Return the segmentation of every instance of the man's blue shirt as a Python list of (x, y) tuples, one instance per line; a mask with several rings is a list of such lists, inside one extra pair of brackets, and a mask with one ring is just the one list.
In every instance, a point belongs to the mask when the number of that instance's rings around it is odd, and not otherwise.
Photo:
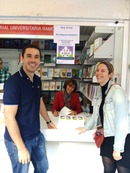
[[(20, 131), (22, 138), (24, 141), (32, 138), (39, 133), (40, 129), (39, 111), (40, 107), (40, 99), (42, 95), (41, 86), (41, 82), (40, 78), (36, 75), (34, 75), (33, 82), (32, 82), (23, 70), (23, 68), (21, 68), (19, 72), (17, 72), (8, 79), (5, 83), (4, 88), (4, 92), (3, 101), (4, 105), (18, 105), (18, 109), (16, 114), (16, 118)], [(6, 140), (12, 141), (7, 129), (6, 127), (4, 138), (5, 137)]]

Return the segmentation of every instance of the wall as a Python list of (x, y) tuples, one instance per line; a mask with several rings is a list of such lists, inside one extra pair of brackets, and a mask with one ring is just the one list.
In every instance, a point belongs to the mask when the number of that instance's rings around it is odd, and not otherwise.
[(11, 4), (9, 0), (5, 0), (1, 2), (1, 6), (0, 15), (3, 16), (20, 16), (24, 17), (31, 16), (36, 16), (37, 18), (44, 17), (49, 17), (56, 18), (54, 17), (65, 18), (75, 18), (73, 19), (79, 18), (84, 19), (82, 18), (107, 19), (128, 19), (129, 17), (129, 0), (101, 0), (97, 2), (96, 0), (78, 0), (72, 1), (68, 0), (64, 1), (58, 0), (50, 0), (46, 1), (40, 0), (35, 1), (29, 0), (28, 1), (24, 0), (11, 0)]
[(12, 75), (13, 74), (18, 70), (18, 66), (19, 54), (18, 50), (8, 49), (1, 49), (0, 52), (0, 57), (4, 60), (2, 61), (9, 64), (9, 71)]

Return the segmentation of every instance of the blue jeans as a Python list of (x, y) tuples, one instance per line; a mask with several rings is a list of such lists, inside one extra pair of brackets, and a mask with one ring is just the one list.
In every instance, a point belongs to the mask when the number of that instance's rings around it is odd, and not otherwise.
[[(41, 132), (38, 136), (33, 139), (25, 142), (25, 146), (26, 146), (30, 154), (31, 160), (34, 167), (34, 173), (47, 173), (48, 167), (48, 161), (46, 153), (45, 139), (42, 133)], [(29, 169), (29, 166), (30, 162), (29, 162), (26, 164), (21, 164), (18, 159), (18, 151), (16, 145), (12, 142), (8, 142), (10, 141), (5, 140), (5, 144), (11, 161), (13, 172), (14, 173), (28, 173)]]

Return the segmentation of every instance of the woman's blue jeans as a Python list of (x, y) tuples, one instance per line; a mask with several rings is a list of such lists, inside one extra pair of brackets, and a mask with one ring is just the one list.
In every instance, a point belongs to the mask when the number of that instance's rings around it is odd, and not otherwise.
[[(46, 153), (45, 139), (42, 133), (41, 133), (31, 140), (26, 141), (25, 144), (30, 154), (31, 160), (34, 167), (34, 173), (47, 173), (48, 167), (48, 161)], [(10, 141), (5, 140), (5, 144), (12, 164), (13, 173), (28, 173), (29, 169), (29, 166), (30, 162), (26, 164), (21, 164), (18, 159), (18, 151), (16, 145), (12, 142), (8, 142)]]

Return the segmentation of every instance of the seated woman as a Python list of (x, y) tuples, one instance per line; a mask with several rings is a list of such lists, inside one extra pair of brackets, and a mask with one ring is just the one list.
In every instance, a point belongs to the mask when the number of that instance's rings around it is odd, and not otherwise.
[(77, 88), (77, 83), (75, 79), (69, 79), (65, 81), (63, 89), (65, 90), (57, 92), (55, 97), (54, 102), (52, 109), (52, 114), (53, 112), (54, 116), (59, 116), (59, 113), (61, 109), (65, 106), (69, 108), (71, 111), (70, 115), (75, 115), (81, 113), (82, 111), (81, 105), (80, 102), (78, 93), (76, 92)]

